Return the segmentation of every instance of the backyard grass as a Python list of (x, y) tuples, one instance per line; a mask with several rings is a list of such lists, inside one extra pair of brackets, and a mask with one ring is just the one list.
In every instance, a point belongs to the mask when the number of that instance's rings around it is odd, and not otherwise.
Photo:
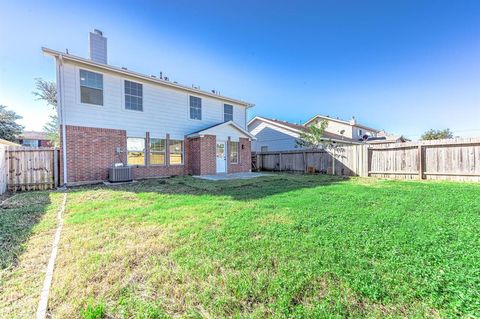
[[(479, 317), (480, 311), (480, 184), (442, 182), (392, 181), (354, 178), (344, 179), (327, 176), (282, 174), (249, 180), (213, 182), (186, 177), (152, 180), (114, 188), (94, 187), (69, 190), (65, 220), (49, 304), (49, 314), (55, 318), (161, 318), (174, 317), (197, 318), (247, 317), (252, 318), (332, 318)], [(55, 207), (59, 205), (59, 193), (37, 193), (39, 197), (46, 196), (50, 202), (39, 205), (36, 211), (42, 211), (28, 236), (21, 232), (9, 253), (1, 253), (0, 286), (0, 317), (20, 318), (38, 302), (34, 287), (36, 278), (23, 274), (34, 252), (42, 251), (43, 237), (53, 237)], [(17, 208), (5, 207), (0, 214), (12, 215)], [(2, 224), (0, 238), (10, 229)], [(0, 218), (1, 223), (12, 223), (12, 218)], [(12, 293), (17, 290), (26, 291), (18, 296)]]

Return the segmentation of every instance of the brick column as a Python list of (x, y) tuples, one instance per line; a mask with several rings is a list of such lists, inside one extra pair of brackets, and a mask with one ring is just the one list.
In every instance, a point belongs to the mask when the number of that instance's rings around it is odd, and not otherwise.
[(170, 161), (169, 152), (170, 144), (169, 146), (170, 136), (168, 132), (166, 135), (166, 139), (165, 152), (166, 150), (165, 164), (167, 167), (170, 166)]
[(145, 165), (150, 165), (150, 133), (148, 132), (146, 132), (145, 141)]

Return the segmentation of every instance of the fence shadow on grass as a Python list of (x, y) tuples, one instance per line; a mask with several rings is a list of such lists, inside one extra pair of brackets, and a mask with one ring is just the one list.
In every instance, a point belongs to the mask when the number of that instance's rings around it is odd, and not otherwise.
[[(235, 200), (245, 201), (258, 199), (274, 195), (302, 189), (312, 188), (339, 183), (348, 179), (348, 177), (317, 174), (308, 175), (291, 173), (272, 173), (266, 176), (249, 179), (214, 181), (200, 179), (189, 176), (154, 179), (140, 181), (132, 184), (114, 186), (110, 186), (109, 189), (138, 193), (141, 192), (154, 192), (166, 194), (228, 196)], [(81, 187), (79, 188), (73, 188), (69, 191), (80, 191), (86, 189)], [(106, 186), (95, 186), (101, 188)]]
[(18, 258), (24, 249), (23, 244), (27, 241), (31, 234), (34, 226), (40, 222), (50, 203), (49, 192), (32, 192), (30, 193), (20, 193), (14, 196), (7, 198), (0, 207), (0, 270), (7, 268), (15, 264)]

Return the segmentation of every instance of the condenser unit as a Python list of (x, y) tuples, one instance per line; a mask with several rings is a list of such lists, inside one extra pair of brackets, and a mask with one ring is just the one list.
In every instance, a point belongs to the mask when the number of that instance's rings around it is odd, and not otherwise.
[(131, 167), (127, 166), (118, 166), (114, 167), (110, 167), (108, 173), (110, 183), (111, 182), (127, 182), (132, 181), (132, 178)]

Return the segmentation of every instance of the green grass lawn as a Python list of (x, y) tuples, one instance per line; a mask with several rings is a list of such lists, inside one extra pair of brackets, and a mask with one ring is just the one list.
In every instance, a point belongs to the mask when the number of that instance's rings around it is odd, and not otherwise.
[[(280, 318), (415, 317), (480, 317), (480, 184), (414, 181), (405, 182), (355, 178), (347, 180), (325, 176), (307, 176), (283, 174), (249, 180), (214, 182), (185, 177), (153, 180), (115, 188), (95, 187), (69, 190), (65, 221), (49, 305), (53, 318), (155, 318), (174, 317), (197, 318), (255, 318), (276, 317)], [(24, 255), (37, 249), (31, 239), (19, 239), (24, 242), (15, 254), (0, 255), (4, 266), (0, 293), (30, 287), (34, 283), (18, 281), (22, 276), (12, 274), (26, 262)], [(19, 310), (11, 304), (27, 298), (34, 303), (39, 301), (30, 295), (13, 300), (0, 296), (0, 308), (7, 317), (19, 317)], [(37, 227), (48, 224), (50, 206), (60, 201), (57, 193), (48, 193), (51, 201)], [(52, 227), (43, 226), (43, 231), (52, 235)]]

